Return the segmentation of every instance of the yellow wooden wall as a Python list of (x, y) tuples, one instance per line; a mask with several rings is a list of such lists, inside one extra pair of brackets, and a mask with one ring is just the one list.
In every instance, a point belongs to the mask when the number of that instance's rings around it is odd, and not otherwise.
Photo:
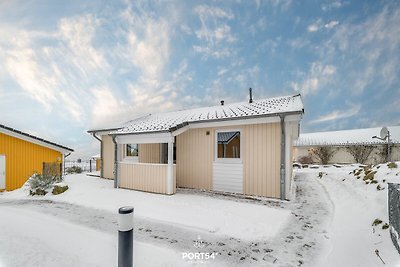
[(62, 154), (59, 152), (52, 149), (35, 144), (24, 140), (1, 133), (0, 134), (0, 154), (5, 155), (6, 157), (6, 190), (13, 190), (21, 187), (33, 173), (41, 173), (42, 171), (43, 162), (51, 162), (62, 161)]

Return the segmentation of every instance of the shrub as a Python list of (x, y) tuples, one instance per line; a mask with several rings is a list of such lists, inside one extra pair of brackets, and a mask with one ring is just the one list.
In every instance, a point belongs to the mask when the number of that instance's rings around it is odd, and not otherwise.
[(357, 163), (364, 164), (368, 159), (372, 152), (375, 147), (376, 146), (364, 145), (353, 145), (355, 146), (350, 146), (346, 147), (346, 149), (351, 155)]
[(36, 173), (32, 175), (28, 181), (30, 188), (30, 194), (33, 195), (44, 195), (46, 194), (48, 189), (54, 185), (56, 183), (61, 181), (62, 177), (58, 175), (38, 174), (37, 175)]
[(82, 168), (78, 166), (71, 166), (73, 167), (66, 168), (66, 172), (69, 174), (76, 173), (82, 173)]
[(329, 163), (329, 162), (336, 152), (336, 149), (332, 148), (333, 147), (323, 146), (325, 147), (321, 147), (310, 149), (310, 153), (315, 156), (319, 160), (321, 164), (325, 165)]

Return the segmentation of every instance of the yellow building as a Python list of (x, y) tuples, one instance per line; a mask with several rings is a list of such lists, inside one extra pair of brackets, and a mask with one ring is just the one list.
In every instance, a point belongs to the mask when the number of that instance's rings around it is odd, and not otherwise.
[(0, 124), (0, 191), (5, 190), (10, 191), (21, 187), (33, 173), (42, 173), (43, 169), (44, 163), (60, 163), (60, 168), (62, 168), (64, 157), (74, 151), (72, 149), (28, 134)]

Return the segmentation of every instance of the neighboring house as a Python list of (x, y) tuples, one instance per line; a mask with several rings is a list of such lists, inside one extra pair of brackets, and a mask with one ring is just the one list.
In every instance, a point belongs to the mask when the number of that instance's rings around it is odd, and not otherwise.
[(304, 111), (301, 95), (294, 95), (246, 102), (215, 106), (149, 115), (132, 120), (116, 129), (100, 129), (87, 131), (101, 142), (101, 177), (113, 179), (116, 187), (173, 195), (178, 187), (229, 192), (286, 199), (291, 186), (292, 172), (292, 143), (298, 136), (299, 124)]
[[(372, 128), (334, 131), (307, 133), (302, 133), (294, 144), (294, 149), (293, 153), (295, 161), (299, 161), (301, 157), (310, 155), (310, 150), (319, 147), (330, 147), (336, 150), (330, 162), (331, 163), (341, 163), (346, 164), (351, 163), (355, 163), (354, 159), (348, 151), (348, 147), (360, 145), (373, 146), (375, 147), (366, 163), (371, 164), (376, 164), (385, 160), (385, 154), (383, 149), (387, 149), (387, 142), (371, 137), (380, 135), (381, 126), (377, 128)], [(391, 149), (391, 157), (392, 161), (400, 161), (400, 126), (390, 126), (388, 127), (391, 137), (391, 142), (393, 145)]]
[(72, 149), (43, 139), (17, 130), (0, 124), (0, 190), (13, 190), (21, 187), (33, 173), (42, 173), (44, 165), (44, 163), (52, 163), (59, 162), (62, 169), (62, 164), (65, 155), (69, 155), (74, 150)]

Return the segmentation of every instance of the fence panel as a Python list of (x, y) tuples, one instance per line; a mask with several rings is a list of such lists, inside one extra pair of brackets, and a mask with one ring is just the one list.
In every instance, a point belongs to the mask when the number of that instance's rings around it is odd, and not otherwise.
[(91, 172), (96, 171), (96, 160), (92, 159), (94, 160), (82, 160), (81, 162), (75, 161), (65, 161), (65, 169), (67, 172), (67, 169), (73, 167), (73, 166), (82, 168), (82, 172)]
[(399, 253), (400, 255), (400, 184), (389, 183), (388, 186), (388, 203), (389, 215), (390, 233), (392, 241), (394, 245)]

